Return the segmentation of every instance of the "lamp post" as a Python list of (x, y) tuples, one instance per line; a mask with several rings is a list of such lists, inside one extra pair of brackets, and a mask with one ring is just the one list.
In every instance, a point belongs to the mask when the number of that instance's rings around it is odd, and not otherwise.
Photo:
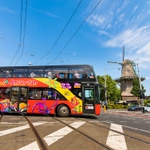
[(28, 62), (29, 67), (31, 64), (31, 62)]
[(106, 84), (106, 80), (107, 80), (105, 72), (106, 69), (104, 69), (104, 77), (105, 85), (104, 83), (105, 87), (105, 102), (107, 106), (107, 95)]
[(138, 62), (137, 64), (138, 76), (139, 80), (140, 90), (140, 96), (141, 102), (143, 109), (143, 114), (145, 112), (144, 109), (144, 105), (143, 94), (141, 82), (141, 79), (139, 71)]

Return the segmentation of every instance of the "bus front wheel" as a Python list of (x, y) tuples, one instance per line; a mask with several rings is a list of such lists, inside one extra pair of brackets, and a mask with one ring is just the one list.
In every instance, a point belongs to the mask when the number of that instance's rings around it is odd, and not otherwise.
[(69, 108), (67, 106), (63, 105), (59, 105), (57, 109), (57, 115), (60, 117), (68, 117), (70, 114)]

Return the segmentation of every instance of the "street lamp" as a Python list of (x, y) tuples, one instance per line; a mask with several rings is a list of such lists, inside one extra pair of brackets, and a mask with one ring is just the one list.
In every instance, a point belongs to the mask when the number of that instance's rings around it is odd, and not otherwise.
[(106, 80), (107, 80), (105, 72), (106, 69), (104, 69), (104, 75), (105, 87), (105, 101), (107, 105), (107, 95), (106, 84)]
[(137, 65), (138, 75), (140, 87), (140, 95), (141, 103), (143, 107), (143, 114), (145, 112), (144, 109), (144, 105), (143, 94), (141, 82), (141, 79), (138, 66), (138, 62)]
[(28, 65), (31, 65), (31, 62), (28, 62)]

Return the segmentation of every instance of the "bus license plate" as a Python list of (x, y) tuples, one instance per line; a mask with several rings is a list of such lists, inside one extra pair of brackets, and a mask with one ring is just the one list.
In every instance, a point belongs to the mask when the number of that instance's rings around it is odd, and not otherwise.
[(94, 109), (94, 107), (92, 106), (85, 106), (86, 109)]

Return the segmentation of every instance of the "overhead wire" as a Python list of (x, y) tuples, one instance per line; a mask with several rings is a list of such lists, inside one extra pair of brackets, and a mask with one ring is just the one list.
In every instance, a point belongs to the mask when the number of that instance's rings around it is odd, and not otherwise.
[(58, 54), (52, 61), (47, 64), (49, 64), (53, 63), (59, 56), (67, 46), (70, 42), (80, 29), (89, 17), (98, 6), (101, 2), (103, 0), (100, 0), (95, 6), (86, 18), (82, 23), (77, 29), (75, 32), (68, 41), (62, 49)]
[(39, 59), (32, 64), (35, 64), (36, 63), (45, 57), (50, 53), (51, 53), (58, 41), (64, 32), (71, 20), (79, 7), (82, 1), (83, 0), (80, 0), (80, 1), (75, 9), (73, 13), (69, 19), (66, 25), (65, 26), (56, 40), (50, 51), (49, 51)]
[(24, 47), (25, 35), (26, 27), (27, 13), (28, 4), (28, 0), (26, 0), (25, 12), (24, 23), (24, 30), (23, 34), (24, 32), (22, 43), (22, 52), (15, 65), (17, 64), (23, 55), (24, 51)]
[(23, 9), (23, 0), (21, 0), (21, 4), (20, 13), (20, 29), (19, 40), (19, 44), (16, 52), (11, 62), (10, 63), (10, 67), (13, 62), (16, 56), (20, 49), (22, 36), (22, 23)]

